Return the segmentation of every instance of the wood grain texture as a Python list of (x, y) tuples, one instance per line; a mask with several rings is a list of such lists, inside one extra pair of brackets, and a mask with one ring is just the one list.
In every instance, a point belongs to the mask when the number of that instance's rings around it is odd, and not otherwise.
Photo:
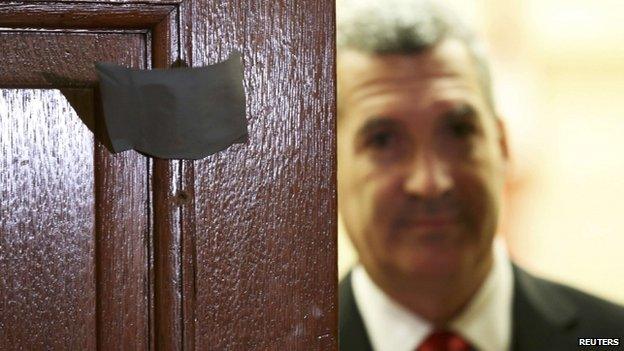
[[(137, 48), (145, 47), (146, 35), (138, 33), (101, 33), (33, 32), (14, 32), (0, 31), (0, 51), (2, 55), (0, 66), (0, 86), (5, 87), (93, 87), (97, 81), (94, 65), (95, 61), (116, 62), (127, 66), (138, 67), (144, 64), (145, 58), (135, 54)], [(122, 62), (119, 58), (126, 58)]]
[(94, 349), (96, 319), (95, 258), (95, 204), (93, 174), (93, 142), (91, 134), (75, 114), (59, 92), (54, 90), (20, 90), (0, 89), (0, 96), (0, 312), (0, 350), (35, 350)]
[[(154, 233), (153, 237), (154, 253), (154, 308), (153, 312), (154, 334), (154, 349), (171, 351), (183, 350), (183, 307), (181, 242), (182, 230), (182, 217), (181, 209), (186, 199), (186, 190), (181, 188), (180, 171), (182, 161), (172, 160), (155, 159), (153, 165), (153, 185)], [(179, 56), (179, 33), (177, 12), (172, 12), (170, 16), (155, 26), (151, 34), (151, 63), (153, 68), (168, 68)]]
[(150, 329), (149, 323), (150, 291), (149, 263), (151, 230), (150, 207), (148, 189), (148, 160), (133, 150), (113, 156), (103, 145), (97, 143), (95, 155), (96, 169), (95, 168), (97, 228), (96, 233), (97, 240), (98, 336), (97, 344), (99, 350), (148, 350)]
[(136, 4), (108, 4), (104, 2), (96, 3), (64, 2), (46, 2), (30, 1), (26, 2), (2, 1), (0, 5), (0, 27), (16, 28), (63, 29), (73, 28), (86, 29), (147, 29), (152, 27), (163, 20), (171, 11), (175, 10), (175, 6), (162, 4), (158, 5)]
[[(120, 4), (137, 5), (135, 4), (144, 5), (177, 5), (187, 0), (78, 0), (54, 0), (55, 2), (64, 3), (96, 3), (100, 4), (102, 3), (117, 4), (122, 5)], [(30, 1), (48, 1), (46, 0), (27, 0)]]
[(178, 162), (156, 159), (154, 165), (154, 299), (155, 349), (160, 350), (182, 350), (182, 323), (181, 256), (180, 200), (178, 182)]
[(186, 0), (24, 0), (20, 1), (14, 0), (0, 0), (0, 3), (7, 4), (47, 4), (51, 5), (60, 4), (93, 4), (98, 5), (102, 4), (123, 5), (176, 5), (181, 3)]
[(183, 319), (182, 323), (183, 331), (183, 350), (196, 350), (196, 343), (196, 304), (197, 284), (196, 280), (197, 264), (197, 257), (196, 244), (197, 232), (195, 212), (195, 199), (197, 191), (194, 186), (194, 172), (193, 161), (182, 161), (181, 165), (180, 180), (180, 188), (185, 190), (185, 196), (180, 200), (181, 212), (181, 224), (182, 233), (181, 237), (182, 291), (182, 311)]
[(224, 60), (234, 48), (243, 53), (250, 139), (246, 145), (239, 145), (195, 163), (194, 175), (187, 180), (195, 183), (196, 269), (196, 350), (337, 350), (337, 308), (335, 146), (334, 0), (282, 1), (238, 0), (228, 1), (197, 0), (194, 9), (193, 65), (198, 66)]
[[(195, 198), (198, 191), (195, 187), (194, 176), (194, 161), (182, 160), (179, 165), (179, 187), (183, 192), (179, 193), (184, 195), (180, 202), (181, 228), (180, 244), (181, 248), (181, 262), (182, 322), (182, 342), (183, 350), (196, 350), (196, 291), (197, 287), (196, 280), (197, 276), (196, 245), (197, 229), (195, 219)], [(193, 67), (193, 33), (199, 27), (193, 17), (193, 2), (185, 1), (178, 6), (178, 30), (179, 58), (189, 65)]]
[[(153, 217), (151, 186), (151, 163), (149, 159), (134, 151), (113, 155), (101, 144), (97, 142), (95, 152), (95, 173), (97, 208), (97, 274), (98, 299), (97, 303), (98, 321), (97, 347), (102, 350), (149, 350), (151, 332), (150, 313), (152, 306), (152, 282), (151, 271), (153, 250), (152, 245)], [(111, 61), (124, 66), (143, 69), (150, 65), (147, 38), (143, 35), (133, 34), (133, 41), (129, 41), (126, 34), (126, 44), (123, 50), (117, 50), (110, 53), (115, 55)], [(97, 114), (102, 114), (101, 101), (96, 97), (93, 111)], [(98, 130), (104, 128), (101, 117), (96, 119)]]
[[(0, 340), (17, 341), (12, 347), (19, 349), (70, 349), (91, 350), (96, 348), (108, 350), (123, 349), (148, 349), (150, 330), (149, 324), (150, 290), (149, 266), (151, 229), (150, 224), (149, 168), (147, 158), (133, 151), (113, 156), (99, 143), (94, 143), (92, 135), (72, 112), (78, 111), (82, 119), (98, 122), (94, 115), (100, 111), (91, 88), (78, 89), (64, 89), (50, 93), (44, 98), (32, 97), (32, 103), (48, 106), (45, 112), (31, 116), (32, 108), (18, 100), (42, 90), (5, 90), (13, 93), (10, 103), (17, 106), (8, 115), (7, 124), (2, 125), (2, 155), (10, 155), (18, 151), (23, 153), (24, 162), (36, 161), (37, 168), (20, 179), (21, 185), (7, 188), (7, 182), (1, 182), (3, 193), (1, 203), (11, 209), (10, 196), (31, 196), (42, 193), (53, 197), (49, 205), (40, 197), (34, 197), (28, 205), (31, 212), (17, 213), (15, 219), (19, 223), (30, 223), (35, 215), (44, 217), (41, 225), (26, 229), (32, 240), (22, 247), (45, 245), (46, 231), (53, 231), (59, 224), (54, 214), (54, 207), (69, 208), (62, 219), (68, 223), (89, 223), (83, 230), (65, 230), (56, 237), (60, 244), (88, 237), (90, 246), (83, 245), (83, 250), (75, 249), (76, 258), (58, 263), (49, 259), (52, 268), (60, 266), (52, 277), (63, 280), (77, 269), (88, 271), (90, 275), (78, 277), (83, 285), (74, 293), (91, 299), (89, 305), (75, 303), (68, 309), (68, 303), (55, 297), (57, 289), (67, 299), (73, 298), (72, 291), (59, 290), (50, 282), (40, 279), (41, 288), (24, 285), (22, 291), (17, 292), (2, 286), (0, 303), (22, 304), (20, 313), (3, 309), (0, 317), (21, 318), (20, 323), (4, 323), (0, 329), (21, 339), (5, 339), (0, 335)], [(148, 53), (144, 34), (117, 33), (6, 32), (1, 34), (11, 41), (0, 41), (5, 47), (4, 55), (15, 60), (0, 61), (1, 85), (51, 85), (56, 87), (91, 86), (95, 84), (94, 60), (105, 60), (132, 67), (145, 68)], [(4, 274), (13, 264), (0, 268), (0, 275), (12, 280), (17, 277), (27, 280), (38, 271), (32, 265), (44, 260), (39, 255), (35, 254), (21, 256), (23, 269), (14, 276)], [(10, 141), (35, 132), (21, 120), (38, 120), (41, 125), (34, 138), (45, 142), (16, 145)], [(52, 178), (44, 172), (47, 168), (58, 169), (72, 176)], [(0, 240), (10, 240), (14, 228), (1, 228)], [(57, 181), (60, 185), (54, 187), (36, 181), (41, 177)], [(66, 146), (86, 137), (89, 145), (81, 147)], [(76, 178), (90, 186), (78, 194)], [(46, 316), (30, 320), (31, 309)], [(83, 202), (90, 204), (82, 211), (71, 210)], [(42, 84), (43, 73), (57, 75)], [(88, 257), (89, 262), (71, 263), (82, 256)], [(74, 192), (70, 196), (61, 191), (65, 187)], [(52, 154), (39, 162), (37, 158), (48, 154)], [(62, 253), (64, 247), (50, 248)], [(68, 313), (58, 313), (57, 309), (67, 309)], [(11, 168), (2, 167), (2, 171), (12, 172)], [(6, 217), (3, 207), (2, 220)], [(38, 340), (39, 331), (44, 335)]]
[[(35, 283), (27, 281), (42, 274), (42, 258), (52, 258), (52, 270), (64, 249), (45, 236), (27, 244), (23, 235), (5, 234), (3, 226), (24, 226), (1, 215), (0, 244), (10, 249), (0, 251), (0, 340), (7, 333), (15, 341), (27, 340), (36, 349), (51, 345), (50, 349), (115, 349), (212, 350), (337, 350), (337, 280), (336, 247), (334, 24), (333, 0), (288, 2), (251, 0), (215, 1), (146, 1), (131, 5), (126, 0), (72, 3), (68, 1), (53, 2), (1, 3), (21, 6), (21, 11), (11, 13), (0, 5), (0, 25), (11, 27), (35, 26), (84, 29), (56, 31), (0, 31), (0, 86), (94, 88), (93, 61), (112, 61), (131, 67), (167, 67), (178, 57), (196, 67), (224, 60), (234, 48), (243, 54), (250, 138), (247, 145), (237, 145), (199, 162), (151, 160), (131, 151), (114, 156), (92, 140), (88, 151), (76, 150), (63, 165), (65, 154), (38, 155), (51, 171), (35, 174), (40, 165), (9, 189), (11, 202), (0, 199), (3, 213), (17, 202), (48, 204), (74, 210), (66, 215), (69, 225), (87, 227), (89, 235), (76, 232), (64, 237), (71, 247), (80, 244), (81, 279), (75, 269)], [(70, 160), (87, 157), (92, 163), (89, 169), (75, 174), (91, 191), (76, 203), (56, 196), (74, 191), (55, 167), (78, 167)], [(63, 90), (79, 111), (99, 111), (98, 100), (85, 101), (85, 90)], [(42, 332), (29, 339), (28, 323), (3, 314), (8, 308), (31, 317)], [(38, 198), (18, 193), (33, 180), (54, 186)], [(33, 136), (37, 140), (69, 125), (61, 120), (59, 124), (49, 123)], [(70, 142), (57, 135), (46, 139), (46, 152)], [(26, 215), (47, 216), (44, 222), (50, 228), (48, 209), (22, 216), (28, 225), (39, 225)], [(0, 144), (22, 132), (12, 124)], [(23, 13), (31, 12), (48, 11), (49, 18), (31, 18)], [(19, 151), (31, 155), (38, 142), (30, 141)], [(114, 12), (109, 21), (90, 7)], [(56, 293), (57, 277), (63, 277), (63, 294)], [(50, 301), (63, 307), (63, 315), (44, 303)], [(52, 104), (63, 100), (55, 94), (42, 102)], [(20, 107), (22, 92), (10, 99)], [(60, 323), (43, 323), (56, 315)], [(52, 248), (50, 252), (38, 249), (39, 245)], [(13, 164), (5, 172), (18, 172)], [(110, 31), (130, 28), (137, 31)]]

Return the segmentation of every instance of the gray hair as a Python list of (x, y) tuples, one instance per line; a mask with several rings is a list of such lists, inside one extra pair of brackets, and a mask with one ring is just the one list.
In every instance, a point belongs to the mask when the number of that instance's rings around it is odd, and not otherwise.
[(445, 39), (450, 38), (458, 39), (465, 44), (477, 67), (483, 91), (493, 111), (494, 105), (490, 72), (484, 49), (472, 32), (447, 9), (431, 0), (337, 0), (337, 24), (336, 41), (339, 54), (341, 50), (350, 49), (373, 54), (411, 54), (423, 52), (433, 47)]

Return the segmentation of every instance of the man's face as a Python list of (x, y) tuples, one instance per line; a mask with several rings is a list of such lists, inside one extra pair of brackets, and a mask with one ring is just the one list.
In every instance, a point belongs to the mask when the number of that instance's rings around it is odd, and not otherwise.
[(410, 55), (370, 55), (354, 51), (341, 51), (338, 65), (339, 107), (338, 138), (338, 177), (339, 209), (349, 235), (359, 254), (361, 262), (372, 276), (387, 279), (425, 279), (452, 278), (476, 269), (489, 259), (492, 240), (497, 225), (506, 159), (506, 143), (501, 122), (494, 116), (483, 92), (475, 64), (464, 45), (457, 40), (446, 40), (427, 52)]

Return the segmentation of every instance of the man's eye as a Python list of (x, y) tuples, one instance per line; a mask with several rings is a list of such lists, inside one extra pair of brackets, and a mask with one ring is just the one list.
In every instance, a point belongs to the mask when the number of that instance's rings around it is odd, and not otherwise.
[(395, 133), (387, 131), (381, 131), (372, 134), (367, 138), (366, 145), (371, 148), (378, 150), (386, 149), (390, 147), (397, 142), (397, 138)]
[(476, 127), (472, 123), (463, 121), (458, 121), (450, 124), (449, 129), (453, 136), (459, 138), (465, 138), (470, 136), (476, 133)]

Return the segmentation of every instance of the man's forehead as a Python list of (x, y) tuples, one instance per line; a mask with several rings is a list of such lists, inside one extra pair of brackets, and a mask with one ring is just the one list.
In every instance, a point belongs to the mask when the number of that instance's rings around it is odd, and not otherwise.
[(338, 83), (343, 85), (358, 84), (360, 80), (375, 79), (375, 76), (389, 78), (422, 79), (437, 75), (442, 75), (450, 73), (461, 73), (472, 78), (476, 76), (476, 68), (475, 63), (464, 43), (455, 39), (447, 39), (428, 50), (411, 54), (374, 54), (348, 49), (339, 50), (337, 57), (337, 65)]
[[(401, 88), (428, 88), (426, 82), (434, 82), (438, 83), (445, 78), (460, 78), (452, 80), (454, 85), (459, 84), (465, 85), (472, 89), (480, 89), (477, 70), (475, 63), (464, 44), (459, 40), (449, 39), (440, 43), (431, 49), (423, 52), (412, 54), (392, 54), (378, 55), (365, 53), (353, 50), (341, 50), (338, 55), (338, 63), (337, 68), (339, 104), (350, 104), (356, 101), (361, 102), (381, 91), (387, 92)], [(343, 110), (348, 106), (338, 106)]]

